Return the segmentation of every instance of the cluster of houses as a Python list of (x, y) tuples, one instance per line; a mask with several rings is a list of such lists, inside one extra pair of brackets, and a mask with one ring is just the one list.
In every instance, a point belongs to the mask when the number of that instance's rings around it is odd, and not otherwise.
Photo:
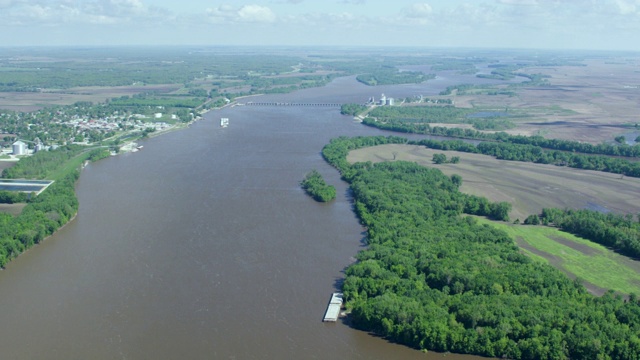
[[(114, 116), (109, 117), (102, 119), (96, 119), (73, 118), (67, 121), (60, 123), (75, 128), (77, 132), (82, 132), (86, 130), (94, 130), (106, 132), (112, 131), (116, 131), (120, 129), (138, 129), (142, 130), (150, 128), (157, 130), (163, 130), (172, 126), (165, 122), (148, 122), (141, 120), (147, 118), (147, 116), (139, 114), (134, 114), (131, 118), (127, 120)], [(155, 115), (154, 118), (158, 118)]]
[[(139, 114), (135, 114), (127, 117), (114, 115), (98, 119), (89, 119), (76, 115), (72, 116), (64, 121), (59, 121), (58, 123), (75, 129), (75, 134), (82, 134), (88, 131), (98, 131), (106, 133), (121, 130), (141, 130), (152, 129), (156, 131), (164, 131), (174, 126), (166, 122), (157, 121), (157, 119), (162, 118), (162, 113), (156, 113), (152, 115), (154, 121), (148, 121), (149, 116)], [(58, 145), (46, 146), (38, 139), (34, 141), (18, 140), (11, 144), (11, 148), (2, 150), (2, 153), (8, 155), (28, 155), (43, 150), (55, 149)], [(177, 119), (177, 115), (170, 115), (173, 120)], [(33, 144), (31, 150), (28, 143)]]

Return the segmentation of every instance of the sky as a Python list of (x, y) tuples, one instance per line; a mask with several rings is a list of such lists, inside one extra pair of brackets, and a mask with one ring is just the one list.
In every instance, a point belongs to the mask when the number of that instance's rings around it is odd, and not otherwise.
[(382, 46), (563, 49), (609, 50), (625, 50), (640, 51), (640, 0), (386, 0), (114, 0), (0, 0), (0, 46), (86, 45), (101, 46), (126, 45), (145, 45), (336, 46)]

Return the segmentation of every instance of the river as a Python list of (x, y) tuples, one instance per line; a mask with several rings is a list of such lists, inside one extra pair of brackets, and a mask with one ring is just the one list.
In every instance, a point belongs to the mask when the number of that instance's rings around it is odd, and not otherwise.
[[(439, 359), (446, 355), (421, 352), (391, 343), (340, 323), (321, 322), (327, 303), (343, 277), (343, 270), (363, 246), (364, 231), (351, 209), (347, 186), (321, 156), (322, 147), (337, 136), (378, 135), (387, 133), (355, 123), (350, 117), (340, 115), (338, 109), (322, 108), (239, 106), (208, 112), (204, 119), (188, 128), (143, 141), (144, 150), (121, 155), (90, 164), (83, 171), (76, 188), (81, 207), (76, 218), (54, 235), (13, 261), (0, 274), (0, 346), (3, 359), (314, 359), (336, 358), (365, 359)], [(469, 79), (439, 78), (424, 84), (369, 88), (357, 83), (353, 78), (339, 78), (323, 88), (307, 89), (290, 94), (262, 96), (257, 99), (268, 101), (313, 102), (362, 102), (383, 92), (390, 97), (435, 94), (448, 85), (473, 81)], [(337, 189), (338, 199), (328, 204), (316, 203), (301, 190), (298, 181), (315, 168)], [(230, 117), (229, 128), (222, 129), (219, 125), (219, 117)], [(447, 354), (448, 359), (472, 359), (476, 357)]]

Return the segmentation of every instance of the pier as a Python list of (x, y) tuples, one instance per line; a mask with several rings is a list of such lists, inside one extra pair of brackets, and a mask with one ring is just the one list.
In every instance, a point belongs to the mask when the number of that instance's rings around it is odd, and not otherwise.
[(344, 295), (341, 293), (333, 293), (331, 299), (329, 303), (323, 319), (324, 322), (336, 322), (339, 316), (343, 301), (342, 296)]
[(281, 102), (246, 102), (248, 103), (239, 104), (237, 105), (254, 106), (279, 106), (300, 107), (331, 107), (340, 108), (343, 104), (335, 103), (303, 103)]

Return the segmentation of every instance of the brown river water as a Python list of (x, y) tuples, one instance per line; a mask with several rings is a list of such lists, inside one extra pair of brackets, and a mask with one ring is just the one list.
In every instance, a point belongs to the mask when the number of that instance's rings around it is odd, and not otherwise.
[[(204, 119), (185, 129), (143, 141), (144, 150), (94, 162), (84, 169), (76, 188), (81, 207), (75, 219), (47, 240), (11, 262), (0, 274), (0, 359), (384, 359), (472, 359), (476, 357), (450, 354), (422, 353), (351, 328), (342, 322), (324, 324), (321, 320), (330, 297), (342, 279), (344, 269), (363, 246), (364, 231), (352, 211), (347, 186), (321, 156), (321, 149), (333, 137), (388, 134), (362, 125), (330, 108), (240, 106), (209, 112)], [(303, 102), (365, 102), (369, 96), (401, 97), (418, 94), (433, 95), (445, 87), (474, 79), (439, 78), (426, 84), (368, 88), (349, 78), (341, 78), (324, 87), (283, 95), (261, 96), (259, 100)], [(338, 199), (328, 204), (317, 203), (301, 191), (299, 182), (311, 169), (317, 169), (338, 191)], [(219, 117), (230, 117), (230, 126), (223, 130), (219, 125)]]

